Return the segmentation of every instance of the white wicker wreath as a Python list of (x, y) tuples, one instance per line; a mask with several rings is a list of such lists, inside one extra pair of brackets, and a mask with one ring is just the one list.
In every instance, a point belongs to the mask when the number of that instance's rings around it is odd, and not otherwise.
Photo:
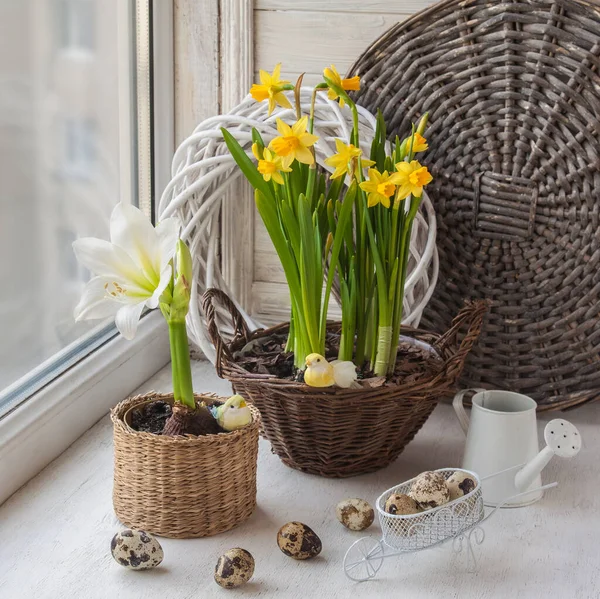
[[(252, 330), (262, 326), (253, 320), (231, 294), (222, 275), (219, 260), (219, 219), (222, 200), (228, 196), (224, 192), (237, 178), (243, 176), (227, 149), (220, 130), (221, 126), (229, 130), (251, 157), (251, 130), (255, 126), (267, 144), (277, 134), (276, 117), (289, 123), (296, 119), (294, 111), (287, 109), (278, 109), (268, 116), (266, 103), (258, 103), (249, 96), (228, 114), (210, 118), (199, 124), (191, 135), (176, 150), (172, 164), (172, 177), (161, 198), (159, 205), (160, 219), (177, 214), (183, 223), (182, 238), (188, 242), (194, 259), (194, 275), (197, 283), (192, 291), (188, 324), (188, 332), (193, 343), (198, 346), (212, 362), (215, 358), (214, 348), (208, 336), (201, 304), (201, 296), (209, 287), (218, 287), (230, 295)], [(410, 250), (411, 254), (404, 301), (404, 324), (418, 326), (422, 312), (434, 289), (438, 274), (438, 257), (435, 243), (436, 231), (435, 213), (429, 199), (425, 194), (421, 211), (414, 223)], [(335, 138), (349, 142), (352, 125), (351, 113), (348, 108), (342, 108), (323, 93), (318, 95), (316, 104), (314, 133), (320, 137), (316, 145), (316, 160), (323, 169), (332, 170), (323, 163), (325, 159), (335, 153)], [(362, 149), (368, 154), (376, 123), (375, 116), (358, 106)], [(226, 335), (232, 333), (231, 321), (227, 313), (221, 312), (217, 315), (222, 332)], [(309, 113), (312, 88), (301, 88), (301, 103), (304, 115)]]

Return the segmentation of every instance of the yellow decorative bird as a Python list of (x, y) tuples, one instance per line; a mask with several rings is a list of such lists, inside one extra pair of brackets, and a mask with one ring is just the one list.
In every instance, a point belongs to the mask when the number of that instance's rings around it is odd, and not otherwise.
[(239, 395), (233, 395), (222, 405), (217, 407), (211, 406), (211, 412), (221, 428), (227, 431), (232, 431), (246, 426), (252, 422), (252, 414), (243, 397)]
[(322, 355), (313, 352), (306, 357), (306, 369), (304, 375), (304, 380), (307, 385), (314, 387), (329, 387), (335, 385), (342, 388), (359, 387), (361, 386), (356, 382), (357, 378), (356, 367), (351, 361), (343, 361), (335, 360), (329, 363)]

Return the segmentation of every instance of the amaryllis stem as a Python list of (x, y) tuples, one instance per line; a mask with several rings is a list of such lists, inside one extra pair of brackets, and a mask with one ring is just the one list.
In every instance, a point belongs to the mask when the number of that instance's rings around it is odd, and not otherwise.
[(188, 340), (185, 321), (168, 321), (171, 353), (173, 388), (175, 401), (183, 404), (192, 409), (195, 409), (195, 402), (194, 398)]

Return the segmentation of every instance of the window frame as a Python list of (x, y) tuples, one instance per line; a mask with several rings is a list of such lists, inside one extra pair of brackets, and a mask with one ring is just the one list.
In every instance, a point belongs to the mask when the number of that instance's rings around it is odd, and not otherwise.
[[(42, 386), (0, 418), (0, 504), (59, 455), (113, 406), (142, 384), (170, 361), (167, 325), (159, 312), (155, 311), (142, 317), (135, 340), (127, 341), (114, 331), (96, 340), (96, 347), (80, 359), (68, 363), (66, 370), (51, 380), (44, 379)], [(119, 3), (120, 22), (129, 24), (118, 31), (120, 89), (136, 90), (138, 94), (120, 93), (120, 178), (121, 198), (126, 202), (138, 196), (139, 206), (155, 220), (154, 199), (169, 181), (170, 164), (174, 149), (173, 0), (129, 0)], [(140, 126), (140, 118), (149, 126), (149, 133), (142, 148), (135, 152), (133, 142)], [(131, 40), (135, 40), (135, 61), (122, 59), (132, 48)], [(146, 96), (139, 96), (140, 86), (146, 85)], [(134, 20), (129, 18), (133, 9), (138, 18)], [(143, 111), (142, 102), (149, 102)]]

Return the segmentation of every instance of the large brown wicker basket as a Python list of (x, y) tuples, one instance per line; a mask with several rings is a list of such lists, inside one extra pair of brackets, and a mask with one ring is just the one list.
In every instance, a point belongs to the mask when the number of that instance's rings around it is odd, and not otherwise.
[[(171, 437), (135, 431), (127, 424), (127, 415), (133, 408), (150, 401), (161, 400), (172, 402), (173, 395), (150, 393), (130, 398), (118, 404), (111, 412), (114, 429), (114, 477), (113, 502), (116, 515), (126, 526), (173, 538), (186, 538), (210, 536), (229, 530), (249, 517), (256, 507), (256, 478), (259, 426), (259, 414), (253, 409), (254, 422), (242, 429), (228, 433), (200, 436), (181, 436)], [(214, 402), (216, 395), (197, 396), (197, 401)]]
[[(235, 390), (259, 409), (265, 437), (271, 442), (273, 450), (286, 465), (302, 471), (328, 477), (347, 477), (377, 470), (393, 462), (426, 421), (439, 399), (452, 393), (468, 353), (478, 337), (487, 305), (481, 301), (469, 303), (462, 309), (445, 335), (435, 335), (422, 330), (403, 328), (401, 333), (430, 344), (443, 360), (443, 366), (434, 373), (424, 375), (401, 386), (387, 384), (382, 387), (354, 389), (325, 388), (319, 389), (271, 375), (250, 373), (237, 364), (233, 355), (249, 341), (288, 331), (289, 324), (285, 323), (265, 330), (249, 331), (243, 318), (231, 300), (221, 290), (211, 289), (204, 294), (203, 306), (207, 319), (208, 330), (216, 349), (216, 367), (218, 375), (231, 381)], [(222, 338), (215, 320), (215, 299), (231, 313), (235, 334), (229, 345)], [(459, 345), (458, 336), (464, 325), (468, 329)], [(331, 329), (339, 328), (339, 323), (331, 323)]]
[(420, 323), (434, 330), (445, 330), (464, 296), (492, 299), (493, 303), (485, 330), (465, 366), (464, 386), (508, 389), (535, 397), (541, 409), (562, 408), (600, 397), (600, 9), (598, 3), (584, 0), (445, 0), (391, 28), (359, 58), (349, 73), (363, 77), (355, 100), (370, 110), (382, 109), (391, 135), (408, 135), (412, 122), (428, 110), (430, 114), (427, 136), (430, 148), (423, 160), (435, 174), (428, 191), (437, 212), (440, 265), (438, 285)]

